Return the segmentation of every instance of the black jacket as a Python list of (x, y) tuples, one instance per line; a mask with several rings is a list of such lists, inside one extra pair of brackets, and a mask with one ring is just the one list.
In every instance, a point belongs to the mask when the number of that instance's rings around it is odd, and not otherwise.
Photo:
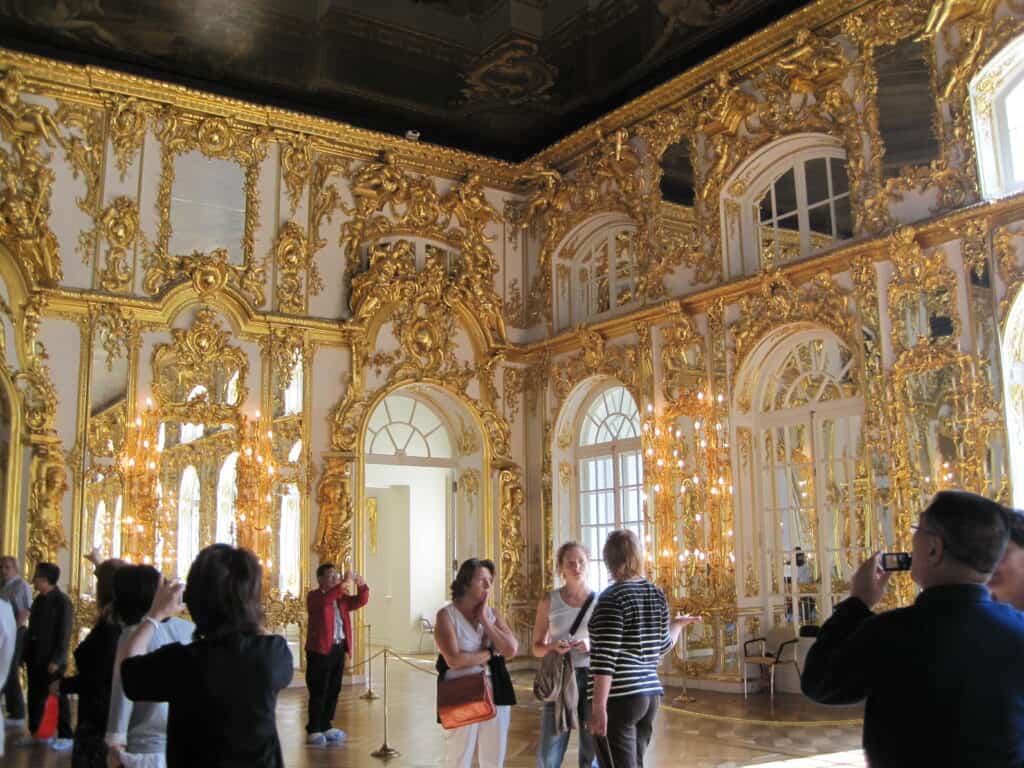
[(912, 606), (875, 615), (856, 597), (841, 602), (823, 627), (808, 654), (802, 676), (802, 689), (811, 698), (825, 704), (847, 704), (866, 699), (862, 742), (870, 768), (1010, 768), (1024, 764), (1024, 614), (992, 600), (985, 586), (960, 584), (926, 588)]
[(45, 595), (39, 594), (32, 603), (25, 645), (24, 662), (28, 668), (45, 668), (53, 662), (61, 671), (67, 666), (69, 646), (73, 619), (73, 610), (70, 600), (59, 588), (55, 588)]
[(113, 670), (121, 629), (120, 625), (103, 618), (93, 628), (86, 637), (75, 649), (74, 656), (78, 673), (72, 677), (63, 678), (60, 683), (60, 693), (65, 694), (75, 693), (79, 695), (77, 733), (85, 733), (103, 735), (106, 731), (110, 702)]

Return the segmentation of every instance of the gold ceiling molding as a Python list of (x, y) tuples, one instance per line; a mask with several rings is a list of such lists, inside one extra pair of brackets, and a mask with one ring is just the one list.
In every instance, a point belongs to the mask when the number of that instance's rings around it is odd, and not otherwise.
[(529, 158), (528, 163), (538, 161), (554, 167), (563, 167), (594, 145), (595, 128), (600, 128), (606, 135), (624, 127), (631, 127), (660, 112), (682, 108), (700, 89), (713, 82), (720, 71), (726, 70), (742, 72), (783, 47), (792, 39), (792, 30), (804, 28), (815, 30), (834, 27), (844, 16), (858, 9), (877, 10), (890, 4), (883, 2), (873, 2), (866, 6), (861, 0), (819, 0), (772, 24), (658, 87), (614, 110)]
[(851, 348), (855, 346), (851, 339), (852, 319), (847, 312), (847, 297), (832, 280), (831, 274), (826, 271), (819, 272), (809, 283), (797, 287), (779, 270), (762, 272), (758, 293), (741, 297), (739, 301), (740, 318), (729, 327), (735, 346), (735, 369), (740, 370), (746, 357), (766, 335), (784, 325), (792, 323), (810, 323), (825, 327), (832, 331)]
[(384, 149), (396, 153), (408, 167), (423, 173), (452, 178), (472, 166), (487, 183), (502, 189), (511, 189), (516, 165), (489, 157), (355, 127), (342, 122), (216, 95), (152, 79), (122, 73), (100, 67), (73, 65), (0, 47), (0, 69), (14, 66), (23, 71), (32, 88), (52, 92), (63, 99), (97, 107), (124, 101), (124, 113), (112, 133), (124, 137), (114, 144), (124, 166), (137, 149), (131, 137), (141, 134), (144, 117), (165, 106), (181, 110), (214, 115), (252, 125), (308, 137), (311, 151), (326, 151), (361, 160), (372, 160)]

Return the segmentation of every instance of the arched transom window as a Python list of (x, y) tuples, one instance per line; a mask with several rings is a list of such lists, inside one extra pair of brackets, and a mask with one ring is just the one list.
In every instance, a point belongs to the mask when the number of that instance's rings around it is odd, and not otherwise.
[(394, 394), (385, 398), (375, 410), (369, 420), (364, 448), (369, 455), (420, 458), (448, 459), (453, 456), (449, 436), (443, 422), (430, 406), (418, 399), (404, 395)]
[(643, 541), (643, 477), (641, 443), (641, 419), (636, 401), (625, 387), (617, 385), (599, 391), (586, 405), (578, 433), (577, 452), (579, 479), (579, 517), (580, 539), (592, 554), (588, 579), (591, 585), (600, 588), (607, 584), (607, 574), (599, 558), (608, 532), (618, 528), (630, 528)]

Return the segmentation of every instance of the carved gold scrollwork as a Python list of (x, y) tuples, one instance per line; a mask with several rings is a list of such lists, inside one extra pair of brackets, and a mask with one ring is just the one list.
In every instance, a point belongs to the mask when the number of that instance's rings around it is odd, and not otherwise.
[(616, 378), (629, 390), (638, 404), (642, 402), (641, 353), (637, 345), (623, 345), (607, 346), (604, 338), (598, 331), (580, 326), (576, 332), (579, 339), (580, 352), (553, 363), (551, 369), (551, 377), (553, 389), (559, 402), (565, 399), (575, 386), (590, 376), (599, 375)]
[(828, 272), (821, 272), (809, 283), (798, 288), (779, 270), (762, 273), (758, 293), (740, 298), (740, 318), (731, 327), (736, 353), (736, 369), (740, 367), (746, 356), (766, 334), (779, 326), (794, 322), (815, 323), (827, 327), (852, 346), (849, 336), (850, 319), (847, 312), (847, 300)]
[[(238, 415), (238, 407), (247, 397), (246, 377), (248, 370), (248, 357), (241, 348), (230, 345), (230, 333), (221, 328), (214, 311), (208, 308), (202, 308), (197, 311), (195, 322), (189, 330), (173, 329), (173, 343), (156, 345), (153, 354), (153, 392), (162, 415), (166, 418), (190, 422), (211, 424), (236, 421)], [(197, 396), (192, 393), (200, 386), (206, 390)]]
[[(898, 354), (923, 342), (927, 343), (941, 335), (957, 338), (960, 334), (960, 320), (956, 297), (958, 284), (955, 273), (947, 266), (945, 253), (939, 248), (926, 255), (916, 240), (914, 230), (904, 226), (891, 236), (889, 253), (894, 268), (888, 291), (888, 302), (894, 351)], [(943, 324), (949, 324), (948, 332), (942, 332), (938, 327)]]
[(1005, 226), (996, 229), (993, 238), (993, 257), (1000, 276), (1005, 285), (1005, 292), (999, 306), (1000, 322), (1004, 324), (1013, 303), (1019, 295), (1024, 284), (1024, 264), (1020, 263), (1018, 248), (1013, 244), (1016, 233)]
[(106, 355), (106, 362), (108, 373), (112, 370), (114, 360), (126, 355), (138, 332), (138, 326), (131, 312), (122, 307), (112, 304), (90, 305), (90, 314), (96, 335)]
[(100, 225), (99, 230), (109, 246), (105, 256), (105, 263), (100, 278), (100, 284), (103, 289), (112, 292), (124, 291), (130, 287), (132, 277), (130, 249), (134, 247), (137, 240), (144, 240), (139, 228), (139, 215), (136, 203), (126, 196), (118, 196), (100, 216)]
[(500, 505), (500, 516), (499, 520), (501, 549), (500, 556), (500, 576), (501, 590), (505, 613), (509, 614), (512, 603), (526, 600), (526, 577), (523, 560), (526, 548), (523, 526), (523, 510), (525, 498), (520, 473), (517, 467), (502, 469), (499, 473)]
[(53, 115), (43, 107), (24, 103), (20, 97), (23, 81), (18, 69), (8, 69), (0, 80), (0, 136), (10, 145), (10, 150), (0, 148), (0, 237), (10, 249), (31, 283), (54, 286), (64, 278), (57, 239), (49, 227), (51, 196), (55, 175), (48, 165), (50, 155), (44, 155), (40, 148), (41, 143), (51, 146), (63, 143)]
[(56, 562), (58, 550), (67, 545), (63, 524), (63, 497), (68, 488), (65, 459), (57, 437), (41, 437), (32, 441), (32, 450), (29, 473), (31, 479), (28, 518), (28, 539), (25, 558), (28, 572), (32, 572), (39, 562)]
[(344, 563), (351, 562), (352, 550), (352, 537), (353, 505), (351, 491), (351, 462), (341, 456), (325, 456), (323, 473), (317, 491), (317, 500), (319, 507), (319, 519), (312, 549), (318, 554), (321, 562), (333, 562), (341, 568)]
[(155, 105), (130, 97), (116, 95), (111, 97), (107, 106), (109, 113), (110, 137), (121, 180), (125, 179), (130, 164), (143, 145), (149, 119), (155, 111)]
[(692, 395), (704, 387), (707, 379), (703, 337), (697, 332), (691, 318), (680, 313), (675, 313), (671, 324), (662, 329), (663, 343), (661, 351), (662, 375), (662, 392), (667, 401), (673, 405)]
[(281, 159), (282, 175), (288, 194), (291, 211), (295, 212), (313, 167), (313, 160), (309, 137), (305, 135), (293, 135), (289, 135), (281, 148)]
[[(279, 311), (291, 314), (302, 314), (307, 310), (306, 291), (311, 295), (316, 295), (323, 289), (324, 283), (317, 267), (302, 227), (292, 220), (284, 223), (279, 231), (274, 255), (278, 271), (276, 297)], [(305, 288), (303, 284), (303, 275), (305, 275)]]

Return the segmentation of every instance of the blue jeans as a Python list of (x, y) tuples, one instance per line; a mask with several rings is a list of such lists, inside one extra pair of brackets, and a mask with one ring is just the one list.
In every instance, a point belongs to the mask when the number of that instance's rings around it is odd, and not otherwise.
[[(555, 716), (554, 703), (546, 703), (543, 708), (537, 764), (538, 768), (560, 768), (567, 750), (570, 734), (570, 730), (559, 734), (555, 733)], [(589, 670), (584, 667), (575, 669), (579, 698), (579, 702), (577, 712), (580, 726), (579, 735), (579, 768), (596, 768), (594, 738), (585, 726), (589, 720), (591, 706), (587, 695), (588, 689)]]

